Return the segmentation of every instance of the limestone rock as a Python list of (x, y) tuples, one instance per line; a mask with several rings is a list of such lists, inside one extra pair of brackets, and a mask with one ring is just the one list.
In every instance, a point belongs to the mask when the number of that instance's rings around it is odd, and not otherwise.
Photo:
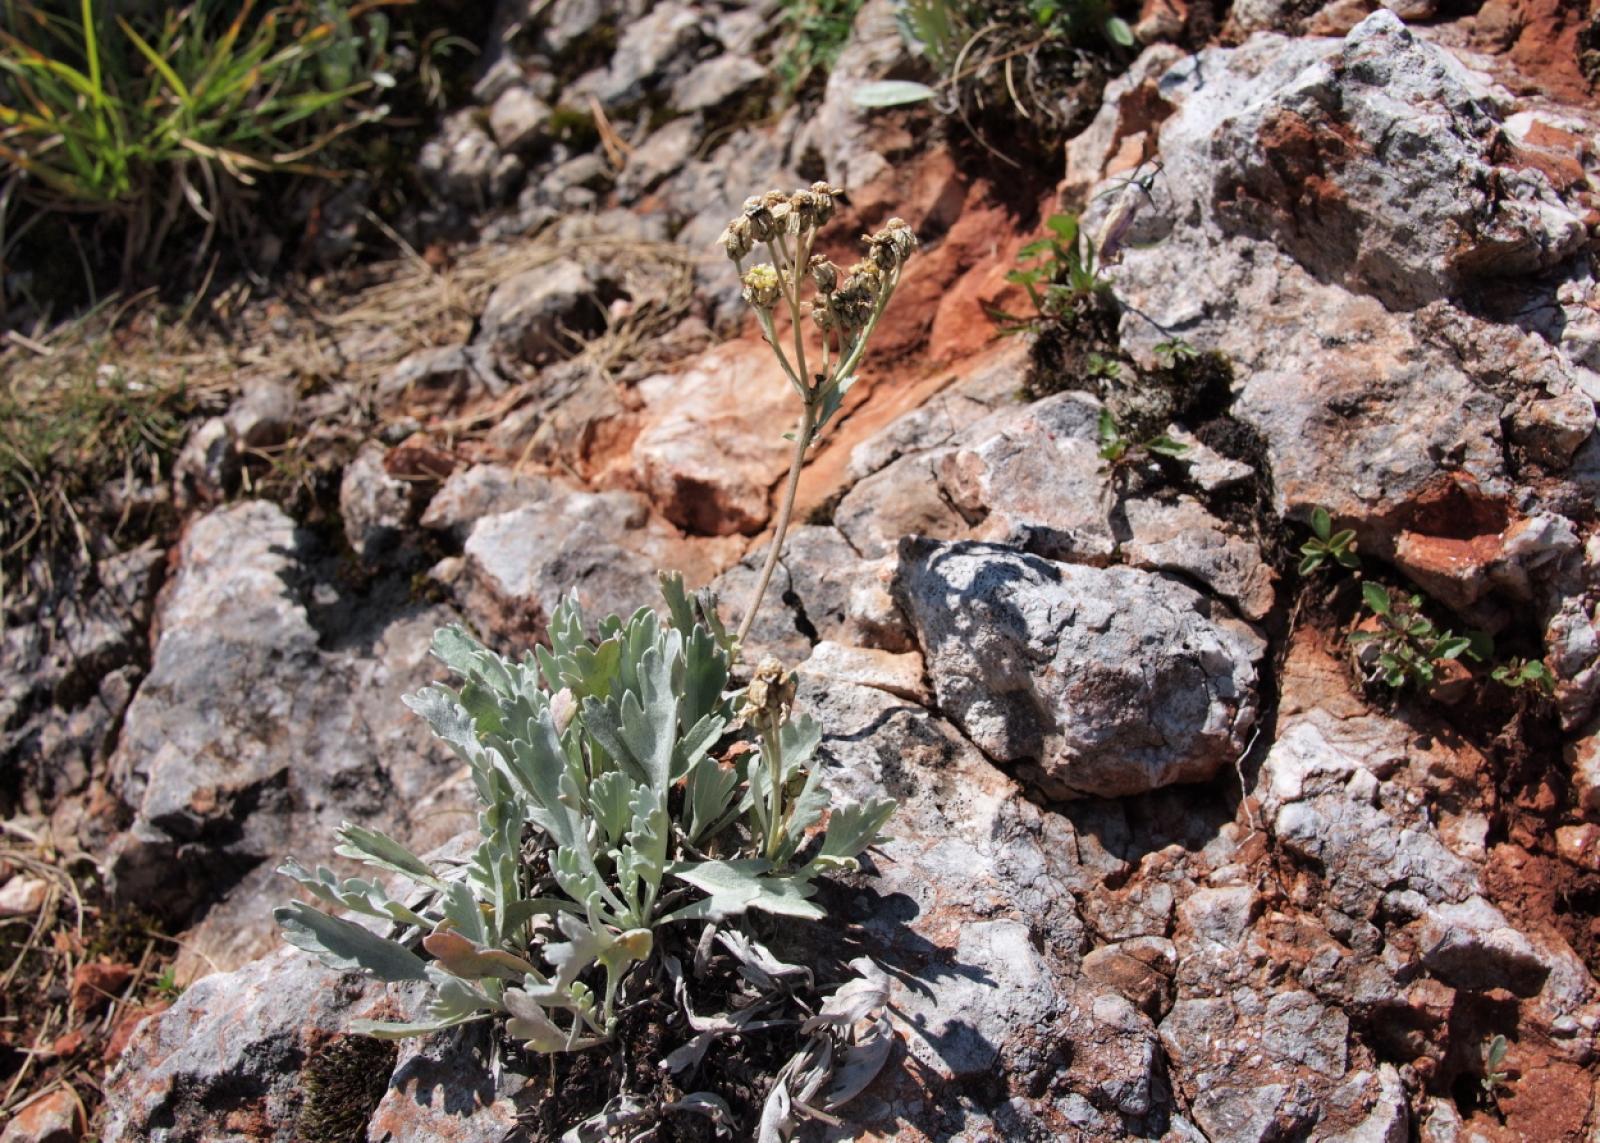
[(454, 414), (475, 400), (503, 391), (504, 383), (484, 354), (468, 346), (446, 346), (419, 350), (409, 355), (385, 375), (378, 383), (377, 401), (387, 411), (421, 418)]
[(1177, 782), (1206, 780), (1244, 753), (1258, 713), (1256, 669), (1266, 646), (1245, 624), (1223, 616), (1191, 589), (1150, 573), (1124, 568), (1101, 569), (1061, 564), (989, 545), (908, 539), (902, 543), (899, 592), (922, 647), (939, 703), (988, 754), (1003, 761), (1028, 762), (1026, 773), (1053, 797), (1128, 795)]
[(770, 491), (786, 473), (791, 446), (782, 434), (798, 416), (798, 399), (764, 344), (731, 343), (712, 350), (682, 372), (655, 376), (639, 383), (638, 390), (647, 405), (646, 421), (632, 447), (634, 466), (640, 482), (667, 518), (687, 531), (698, 535), (754, 534), (768, 521)]
[[(453, 766), (416, 723), (395, 716), (402, 695), (435, 677), (426, 653), (434, 627), (450, 620), (447, 612), (419, 609), (378, 618), (345, 612), (354, 646), (329, 650), (293, 586), (311, 579), (309, 541), (277, 507), (255, 500), (212, 513), (191, 525), (179, 550), (177, 573), (157, 615), (157, 638), (149, 674), (132, 701), (110, 766), (112, 788), (133, 821), (113, 844), (110, 865), (117, 897), (175, 920), (229, 892), (239, 881), (307, 836), (330, 831), (345, 817), (371, 822), (415, 843), (431, 844), (440, 821), (427, 821), (425, 803)], [(249, 949), (271, 927), (268, 907), (239, 892), (235, 930), (218, 936)], [(239, 954), (216, 950), (219, 961)]]
[(498, 96), (489, 110), (489, 127), (496, 143), (502, 151), (517, 153), (531, 150), (544, 139), (551, 112), (549, 107), (526, 87), (515, 86), (508, 89)]
[(490, 296), (480, 320), (479, 342), (515, 359), (541, 365), (571, 352), (574, 347), (570, 336), (596, 332), (603, 322), (596, 296), (596, 286), (582, 264), (570, 259), (560, 259), (546, 266), (520, 273), (499, 284)]
[(522, 177), (524, 166), (516, 156), (502, 153), (488, 133), (479, 123), (474, 110), (469, 108), (451, 114), (444, 119), (437, 137), (424, 144), (418, 156), (419, 170), (426, 184), (441, 198), (470, 210), (484, 210), (505, 200)]
[(339, 505), (347, 541), (360, 559), (369, 564), (376, 564), (403, 545), (407, 528), (412, 522), (415, 503), (415, 485), (392, 476), (385, 470), (384, 461), (387, 451), (381, 443), (368, 441), (346, 468), (340, 484)]
[(748, 92), (767, 78), (768, 70), (750, 58), (731, 54), (715, 56), (696, 66), (673, 86), (670, 96), (671, 105), (683, 112), (711, 111)]

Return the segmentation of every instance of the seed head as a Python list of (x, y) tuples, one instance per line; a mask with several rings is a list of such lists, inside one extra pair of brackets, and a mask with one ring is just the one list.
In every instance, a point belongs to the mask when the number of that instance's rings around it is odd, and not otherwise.
[(891, 218), (883, 230), (876, 234), (862, 237), (867, 246), (869, 259), (885, 272), (892, 272), (901, 266), (917, 244), (916, 236), (901, 218)]
[(782, 297), (782, 277), (771, 263), (761, 263), (751, 267), (743, 276), (742, 281), (744, 287), (743, 296), (750, 305), (761, 310), (770, 310)]
[(750, 220), (743, 214), (730, 221), (718, 240), (725, 250), (729, 258), (737, 263), (750, 252), (754, 244), (752, 238)]
[(787, 673), (778, 659), (770, 655), (764, 657), (758, 664), (746, 692), (744, 714), (754, 722), (767, 717), (776, 724), (786, 717), (796, 695), (796, 679)]
[(839, 271), (838, 267), (821, 254), (811, 257), (808, 267), (817, 290), (821, 293), (832, 293), (837, 286)]
[(771, 207), (763, 197), (751, 197), (744, 203), (743, 216), (748, 225), (751, 240), (756, 243), (766, 242), (782, 231), (776, 226)]

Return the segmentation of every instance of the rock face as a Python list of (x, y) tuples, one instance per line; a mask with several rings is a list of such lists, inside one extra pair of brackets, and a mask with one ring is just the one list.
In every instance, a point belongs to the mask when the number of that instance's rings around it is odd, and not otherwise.
[[(426, 849), (463, 827), (464, 782), (398, 700), (440, 672), (423, 657), (432, 627), (458, 616), (511, 652), (535, 642), (556, 599), (575, 590), (592, 616), (655, 602), (657, 568), (715, 586), (737, 624), (760, 566), (797, 402), (747, 323), (735, 274), (720, 256), (696, 264), (696, 309), (611, 377), (570, 356), (567, 334), (646, 317), (660, 289), (636, 287), (623, 258), (586, 252), (595, 235), (705, 251), (748, 192), (816, 173), (849, 185), (852, 226), (909, 210), (941, 275), (906, 279), (883, 365), (805, 473), (815, 510), (792, 530), (743, 658), (779, 654), (823, 729), (827, 779), (845, 801), (887, 794), (901, 805), (865, 870), (822, 891), (833, 920), (783, 937), (861, 947), (891, 971), (897, 1052), (836, 1134), (909, 1141), (1106, 1140), (1374, 1143), (1593, 1139), (1600, 949), (1589, 908), (1600, 891), (1600, 439), (1600, 292), (1588, 262), (1596, 113), (1514, 95), (1444, 46), (1466, 35), (1446, 8), (1420, 32), (1364, 2), (1234, 4), (1231, 29), (1310, 27), (1336, 39), (1259, 34), (1232, 47), (1148, 46), (1068, 153), (1065, 195), (1098, 243), (1114, 210), (1130, 228), (1100, 262), (1124, 307), (1120, 348), (1145, 374), (1172, 337), (1227, 358), (1233, 378), (1164, 428), (1189, 447), (1181, 462), (1110, 466), (1099, 456), (1100, 382), (1066, 375), (1051, 397), (1023, 403), (1029, 349), (1019, 340), (977, 356), (950, 327), (1011, 268), (1000, 197), (947, 157), (923, 161), (924, 111), (866, 113), (850, 93), (914, 66), (888, 0), (868, 0), (814, 110), (741, 127), (744, 102), (761, 94), (773, 31), (765, 8), (631, 0), (501, 5), (474, 110), (450, 115), (421, 158), (421, 178), (459, 211), (522, 197), (497, 234), (541, 227), (570, 255), (496, 284), (475, 328), (392, 369), (373, 394), (385, 418), (474, 425), (426, 481), (397, 480), (374, 443), (345, 468), (340, 515), (369, 583), (346, 587), (316, 538), (268, 504), (241, 503), (191, 521), (145, 639), (162, 552), (104, 559), (79, 601), (35, 608), (4, 632), (4, 755), (79, 790), (112, 748), (110, 792), (129, 825), (108, 848), (119, 896), (193, 925), (183, 939), (222, 967), (142, 1026), (109, 1083), (106, 1140), (304, 1139), (332, 1066), (362, 1074), (351, 1136), (374, 1142), (503, 1139), (536, 1086), (490, 1082), (484, 1040), (444, 1035), (383, 1055), (343, 1034), (354, 1016), (405, 1013), (410, 1000), (271, 949), (272, 860), (291, 848), (310, 858), (345, 816)], [(1551, 698), (1481, 684), (1466, 704), (1406, 691), (1379, 703), (1352, 680), (1344, 638), (1360, 589), (1345, 571), (1293, 572), (1302, 524), (1317, 507), (1357, 533), (1364, 580), (1410, 585), (1556, 676)], [(267, 390), (197, 430), (177, 467), (181, 503), (218, 503), (239, 482), (240, 445), (275, 439), (286, 416)], [(395, 539), (440, 557), (427, 584), (397, 571)], [(597, 106), (623, 145), (614, 155), (577, 141)], [(1504, 1035), (1507, 1082), (1485, 1091), (1483, 1050)], [(106, 619), (87, 602), (125, 582), (131, 611)], [(45, 883), (11, 879), (6, 905), (22, 909)], [(453, 607), (417, 605), (413, 586), (445, 592)], [(1514, 19), (1492, 0), (1474, 26)]]
[(783, 430), (798, 417), (799, 402), (765, 346), (739, 343), (714, 350), (688, 371), (646, 379), (638, 386), (642, 397), (655, 414), (633, 444), (634, 466), (641, 484), (674, 523), (697, 535), (752, 534), (764, 526), (770, 513), (769, 492), (785, 472), (791, 447), (783, 438)]
[(1207, 780), (1246, 751), (1259, 711), (1256, 670), (1266, 644), (1245, 625), (1222, 615), (1194, 590), (1158, 576), (1130, 569), (1065, 565), (986, 545), (907, 540), (901, 545), (901, 572), (896, 587), (925, 653), (938, 700), (976, 744), (996, 760), (1029, 762), (1025, 771), (1050, 797), (1112, 797), (1145, 792), (1171, 783)]
[[(328, 833), (344, 818), (384, 822), (424, 847), (460, 825), (444, 813), (462, 793), (441, 785), (454, 768), (441, 752), (421, 742), (396, 718), (400, 697), (434, 677), (426, 655), (433, 629), (451, 617), (444, 609), (408, 608), (353, 630), (355, 645), (328, 650), (312, 621), (317, 592), (308, 606), (295, 589), (310, 579), (308, 540), (275, 505), (247, 501), (195, 521), (181, 546), (175, 577), (158, 611), (156, 643), (150, 672), (130, 706), (111, 766), (113, 789), (132, 817), (132, 825), (113, 842), (111, 866), (118, 897), (169, 918), (180, 919), (232, 889), (233, 916), (217, 913), (204, 951), (221, 963), (237, 962), (242, 950), (258, 950), (271, 928), (269, 898), (246, 899), (271, 884), (268, 867), (305, 836)], [(339, 611), (336, 595), (322, 604)]]

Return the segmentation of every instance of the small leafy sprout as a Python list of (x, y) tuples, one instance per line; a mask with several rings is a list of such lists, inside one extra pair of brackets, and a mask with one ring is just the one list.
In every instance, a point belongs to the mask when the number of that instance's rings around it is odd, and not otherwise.
[(1162, 365), (1171, 368), (1180, 363), (1196, 360), (1200, 357), (1200, 352), (1186, 340), (1180, 337), (1173, 337), (1157, 343), (1153, 348)]
[(1042, 322), (1063, 318), (1096, 296), (1105, 294), (1111, 288), (1098, 267), (1094, 245), (1080, 227), (1077, 216), (1065, 213), (1052, 216), (1046, 223), (1049, 234), (1022, 247), (1016, 256), (1021, 268), (1007, 273), (1006, 280), (1024, 288), (1035, 311), (1031, 316), (1014, 315), (998, 309), (991, 309), (990, 314), (999, 324), (1003, 333), (1034, 332)]
[(176, 982), (175, 966), (170, 964), (165, 967), (152, 986), (153, 991), (159, 996), (166, 999), (176, 999), (183, 991), (183, 987)]
[(1132, 441), (1124, 435), (1110, 409), (1102, 409), (1098, 417), (1097, 426), (1100, 447), (1098, 453), (1100, 459), (1107, 461), (1115, 468), (1134, 464), (1154, 456), (1176, 459), (1182, 457), (1189, 448), (1165, 433), (1140, 441)]
[(1109, 380), (1116, 380), (1120, 378), (1122, 370), (1121, 364), (1115, 360), (1106, 357), (1098, 353), (1091, 352), (1087, 358), (1087, 371), (1090, 377)]
[(1491, 678), (1512, 690), (1519, 690), (1526, 688), (1546, 696), (1554, 695), (1556, 679), (1542, 660), (1534, 659), (1511, 658), (1508, 662), (1495, 667), (1491, 673)]
[(1320, 506), (1313, 510), (1311, 518), (1312, 538), (1301, 546), (1302, 559), (1299, 566), (1300, 575), (1305, 576), (1317, 571), (1326, 561), (1331, 561), (1347, 569), (1359, 568), (1360, 562), (1356, 552), (1355, 532), (1351, 528), (1333, 532), (1330, 514)]
[(1508, 1049), (1508, 1044), (1505, 1035), (1497, 1034), (1483, 1044), (1480, 1050), (1483, 1072), (1480, 1082), (1483, 1091), (1490, 1101), (1498, 1101), (1498, 1088), (1508, 1086), (1509, 1074), (1502, 1070)]
[(1367, 610), (1378, 619), (1378, 629), (1352, 632), (1347, 639), (1358, 652), (1358, 663), (1368, 670), (1368, 681), (1380, 680), (1396, 689), (1409, 685), (1426, 686), (1436, 680), (1438, 664), (1466, 657), (1481, 659), (1480, 640), (1473, 635), (1457, 635), (1449, 630), (1440, 630), (1421, 611), (1423, 600), (1417, 593), (1397, 600), (1384, 586), (1369, 581), (1363, 585), (1362, 594)]
[[(879, 233), (862, 236), (866, 255), (846, 272), (813, 249), (818, 232), (831, 218), (842, 189), (820, 182), (788, 194), (776, 190), (747, 199), (740, 214), (730, 221), (717, 242), (740, 272), (743, 292), (783, 372), (803, 404), (798, 426), (788, 438), (796, 445), (766, 561), (735, 640), (741, 644), (748, 635), (780, 555), (806, 455), (816, 437), (838, 411), (855, 380), (865, 349), (899, 282), (905, 263), (919, 243), (907, 222), (892, 217)], [(786, 350), (776, 322), (786, 314), (792, 348)], [(746, 269), (745, 261), (757, 247), (764, 247), (768, 259)], [(809, 314), (819, 342), (809, 348), (804, 317)]]

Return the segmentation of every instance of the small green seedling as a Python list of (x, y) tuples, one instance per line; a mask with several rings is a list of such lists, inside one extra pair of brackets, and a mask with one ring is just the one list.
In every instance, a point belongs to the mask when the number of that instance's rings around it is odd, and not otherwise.
[(1156, 344), (1153, 348), (1155, 354), (1163, 366), (1170, 368), (1180, 363), (1196, 360), (1200, 357), (1200, 352), (1186, 340), (1180, 337), (1172, 337)]
[(1122, 371), (1122, 365), (1114, 359), (1108, 358), (1098, 353), (1090, 353), (1087, 358), (1087, 371), (1090, 377), (1109, 380), (1116, 380), (1120, 378)]
[(1301, 546), (1302, 559), (1298, 570), (1303, 577), (1316, 571), (1330, 560), (1342, 567), (1353, 569), (1360, 567), (1356, 552), (1355, 531), (1349, 528), (1334, 533), (1330, 515), (1325, 509), (1318, 507), (1312, 511), (1311, 522), (1313, 537)]
[(1482, 1045), (1481, 1051), (1483, 1074), (1480, 1083), (1485, 1094), (1492, 1103), (1498, 1100), (1498, 1088), (1508, 1087), (1508, 1073), (1502, 1070), (1509, 1045), (1505, 1036), (1497, 1034)]
[(1466, 657), (1477, 659), (1483, 656), (1473, 635), (1457, 635), (1447, 629), (1441, 630), (1421, 612), (1423, 598), (1416, 594), (1396, 600), (1387, 588), (1369, 581), (1362, 588), (1364, 604), (1379, 621), (1379, 630), (1353, 632), (1347, 637), (1352, 646), (1372, 645), (1376, 652), (1365, 665), (1371, 670), (1370, 680), (1380, 679), (1389, 686), (1397, 689), (1409, 685), (1427, 686), (1436, 679), (1438, 664)]
[(1513, 658), (1507, 662), (1496, 667), (1491, 673), (1491, 678), (1513, 690), (1528, 688), (1546, 696), (1553, 695), (1555, 688), (1555, 676), (1541, 660), (1528, 660), (1520, 658)]
[(1109, 282), (1101, 275), (1093, 244), (1081, 228), (1076, 214), (1064, 213), (1051, 216), (1045, 224), (1049, 234), (1022, 247), (1016, 255), (1020, 268), (1007, 274), (1007, 281), (1024, 288), (1035, 311), (1031, 316), (1015, 315), (991, 306), (989, 312), (1003, 333), (1011, 334), (1036, 331), (1042, 323), (1067, 317), (1085, 303), (1109, 290)]
[(1188, 447), (1163, 433), (1143, 441), (1134, 441), (1124, 435), (1111, 411), (1103, 408), (1098, 417), (1099, 457), (1109, 462), (1114, 467), (1136, 463), (1151, 456), (1161, 456), (1176, 459), (1186, 453)]
[(168, 965), (163, 970), (152, 986), (155, 993), (159, 996), (166, 999), (175, 999), (184, 992), (183, 986), (176, 983), (175, 965)]

